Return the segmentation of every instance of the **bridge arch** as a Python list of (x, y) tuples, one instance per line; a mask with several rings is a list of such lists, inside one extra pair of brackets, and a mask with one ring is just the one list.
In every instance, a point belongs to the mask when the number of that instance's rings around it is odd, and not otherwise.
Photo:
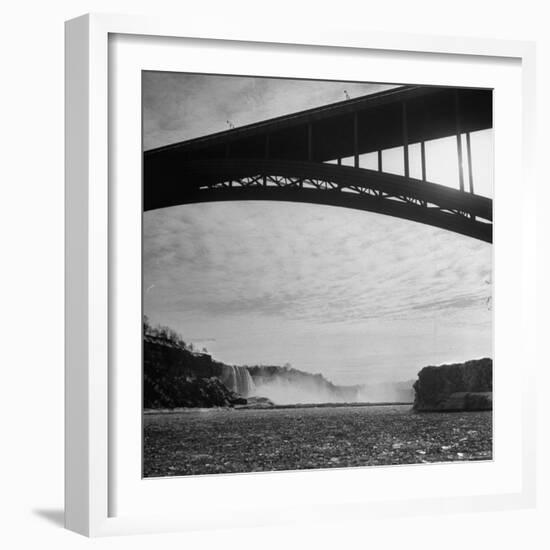
[(249, 159), (219, 159), (183, 163), (178, 171), (167, 181), (157, 181), (153, 192), (145, 192), (144, 197), (145, 210), (192, 203), (239, 200), (259, 200), (286, 201), (338, 206), (388, 215), (430, 225), (488, 242), (492, 242), (492, 201), (488, 198), (466, 193), (440, 185), (377, 171), (346, 166), (311, 162)]

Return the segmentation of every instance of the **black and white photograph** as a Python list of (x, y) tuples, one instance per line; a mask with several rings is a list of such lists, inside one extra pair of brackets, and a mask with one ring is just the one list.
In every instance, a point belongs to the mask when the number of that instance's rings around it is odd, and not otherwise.
[(493, 460), (493, 91), (489, 89), (364, 82), (319, 81), (249, 76), (142, 71), (143, 212), (142, 216), (143, 410), (142, 476), (147, 478), (362, 467), (481, 461)]
[(153, 546), (206, 550), (371, 550), (465, 550), (535, 550), (550, 548), (550, 423), (550, 372), (545, 342), (550, 332), (550, 189), (546, 159), (550, 150), (550, 40), (546, 3), (527, 0), (513, 8), (495, 0), (466, 0), (457, 7), (433, 0), (325, 4), (312, 0), (205, 2), (98, 0), (91, 2), (23, 0), (6, 4), (3, 11), (2, 222), (3, 403), (1, 547), (10, 550), (150, 550)]

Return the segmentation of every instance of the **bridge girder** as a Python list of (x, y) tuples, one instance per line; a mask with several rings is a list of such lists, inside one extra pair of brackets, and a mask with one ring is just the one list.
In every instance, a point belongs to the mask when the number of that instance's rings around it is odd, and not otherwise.
[(371, 170), (322, 163), (245, 159), (220, 159), (216, 161), (199, 161), (182, 164), (179, 171), (167, 181), (157, 181), (153, 192), (146, 190), (144, 196), (144, 209), (149, 210), (183, 204), (236, 200), (265, 200), (310, 203), (343, 207), (389, 215), (452, 231), (487, 242), (492, 242), (492, 201), (486, 198), (427, 182)]

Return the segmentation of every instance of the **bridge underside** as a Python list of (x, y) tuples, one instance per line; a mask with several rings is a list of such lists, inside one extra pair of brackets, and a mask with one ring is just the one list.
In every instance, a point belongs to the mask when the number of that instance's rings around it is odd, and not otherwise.
[[(492, 243), (492, 200), (474, 194), (469, 133), (492, 127), (492, 90), (443, 88), (422, 86), (406, 86), (268, 120), (144, 152), (144, 210), (198, 202), (232, 200), (270, 200), (317, 203), (381, 213), (438, 227)], [(448, 136), (456, 136), (459, 177), (459, 190), (427, 182), (425, 142)], [(383, 172), (382, 151), (394, 147), (403, 147), (404, 176)], [(414, 143), (421, 145), (422, 180), (410, 178), (409, 145)], [(378, 171), (360, 168), (360, 155), (376, 152), (378, 156)], [(466, 189), (462, 156), (462, 135), (466, 135), (469, 172), (469, 193)], [(353, 166), (345, 166), (341, 159), (353, 159)]]
[(143, 209), (148, 210), (189, 203), (237, 200), (258, 200), (287, 201), (337, 206), (389, 215), (448, 230), (487, 242), (492, 242), (492, 201), (484, 197), (463, 192), (436, 184), (381, 172), (345, 166), (312, 162), (247, 159), (222, 159), (182, 163), (176, 173), (145, 188)]

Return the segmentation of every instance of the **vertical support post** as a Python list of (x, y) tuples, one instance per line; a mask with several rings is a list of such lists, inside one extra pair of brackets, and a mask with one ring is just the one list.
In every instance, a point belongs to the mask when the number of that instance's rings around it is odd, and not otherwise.
[(353, 120), (354, 138), (354, 164), (355, 168), (359, 168), (359, 159), (358, 132), (358, 116), (357, 112), (354, 112)]
[(461, 132), (460, 121), (460, 111), (458, 89), (455, 93), (455, 108), (456, 130), (457, 147), (458, 157), (459, 183), (459, 187), (460, 191), (464, 191), (464, 176), (463, 169), (462, 146)]
[(343, 159), (339, 158), (337, 159), (337, 163), (340, 167), (341, 165), (341, 160)]
[(421, 161), (422, 177), (422, 181), (426, 181), (427, 177), (426, 176), (426, 165), (425, 146), (425, 142), (421, 140)]
[(409, 161), (408, 138), (407, 115), (407, 108), (405, 100), (402, 104), (402, 127), (403, 137), (404, 159), (404, 173), (405, 177), (409, 178)]
[(469, 187), (470, 193), (474, 194), (473, 171), (472, 163), (471, 144), (470, 135), (469, 131), (466, 135), (467, 154), (468, 160), (469, 182)]
[(266, 134), (265, 139), (265, 159), (269, 159), (270, 153), (270, 135), (268, 134)]
[(382, 172), (383, 168), (382, 159), (382, 151), (380, 150), (378, 150), (378, 171)]
[(307, 129), (307, 139), (308, 161), (312, 161), (313, 150), (312, 135), (312, 124), (308, 122)]
[[(266, 134), (265, 138), (264, 149), (264, 155), (266, 160), (268, 160), (270, 155), (270, 135)], [(267, 185), (267, 178), (265, 173), (263, 176), (263, 186), (266, 187)]]

